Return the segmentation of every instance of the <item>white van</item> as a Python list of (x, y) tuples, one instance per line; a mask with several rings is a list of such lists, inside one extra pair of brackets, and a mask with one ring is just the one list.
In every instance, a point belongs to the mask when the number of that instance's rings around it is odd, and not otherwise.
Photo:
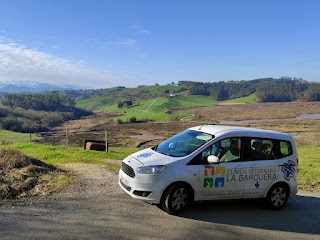
[(119, 184), (124, 191), (134, 198), (156, 205), (170, 214), (178, 214), (194, 201), (255, 198), (264, 198), (266, 206), (271, 209), (280, 209), (285, 205), (289, 196), (297, 194), (297, 184), (298, 162), (296, 147), (292, 136), (284, 133), (257, 129), (231, 126), (205, 125), (187, 129), (154, 147), (140, 151), (129, 156), (122, 161), (122, 166), (119, 172)]

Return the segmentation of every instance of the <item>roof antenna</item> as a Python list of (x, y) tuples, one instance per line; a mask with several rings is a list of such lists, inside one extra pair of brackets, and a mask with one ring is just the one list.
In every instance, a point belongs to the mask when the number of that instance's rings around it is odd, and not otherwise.
[(201, 129), (204, 125), (201, 125), (199, 129), (200, 131)]

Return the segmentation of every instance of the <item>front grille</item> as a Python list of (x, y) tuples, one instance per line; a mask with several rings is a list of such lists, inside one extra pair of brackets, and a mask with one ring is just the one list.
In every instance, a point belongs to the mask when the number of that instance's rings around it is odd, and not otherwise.
[(122, 163), (122, 168), (121, 166), (122, 171), (128, 175), (129, 176), (133, 178), (135, 177), (135, 173), (132, 167), (131, 167), (123, 162)]

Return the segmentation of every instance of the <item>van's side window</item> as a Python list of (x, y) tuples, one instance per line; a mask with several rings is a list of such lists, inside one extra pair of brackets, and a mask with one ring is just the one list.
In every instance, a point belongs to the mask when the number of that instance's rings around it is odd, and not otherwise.
[(239, 160), (241, 156), (241, 139), (239, 138), (228, 138), (223, 140), (222, 140), (218, 143), (220, 143), (220, 150), (217, 154), (216, 156), (220, 159), (220, 162), (229, 162), (237, 160)]
[(245, 145), (244, 156), (244, 160), (246, 161), (263, 160), (273, 160), (281, 158), (288, 156), (292, 154), (292, 147), (290, 142), (283, 141), (274, 139), (252, 138), (246, 138)]
[(224, 162), (239, 161), (241, 158), (241, 139), (237, 137), (233, 137), (235, 138), (230, 138), (224, 139), (208, 147), (188, 163), (188, 165), (193, 165), (208, 164), (207, 157), (211, 155), (217, 156), (220, 160), (220, 162)]
[(293, 154), (292, 149), (291, 143), (290, 142), (282, 141), (280, 143), (280, 152), (283, 158), (284, 157), (285, 157)]

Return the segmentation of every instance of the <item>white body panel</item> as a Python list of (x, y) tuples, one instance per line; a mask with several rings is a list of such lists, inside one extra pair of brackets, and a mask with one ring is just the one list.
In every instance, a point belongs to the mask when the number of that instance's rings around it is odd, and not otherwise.
[[(291, 195), (297, 194), (297, 154), (295, 144), (292, 137), (287, 134), (270, 131), (256, 129), (224, 126), (208, 126), (191, 127), (189, 130), (197, 131), (213, 135), (213, 138), (188, 155), (180, 157), (173, 157), (162, 154), (150, 148), (138, 152), (131, 155), (123, 160), (123, 164), (129, 167), (130, 171), (134, 171), (134, 176), (128, 176), (128, 170), (121, 169), (119, 173), (119, 184), (123, 190), (134, 198), (153, 204), (159, 204), (163, 193), (171, 184), (178, 182), (184, 182), (191, 186), (194, 192), (194, 201), (206, 200), (252, 198), (264, 198), (267, 194), (270, 188), (275, 184), (281, 182), (289, 186)], [(269, 139), (290, 143), (292, 152), (287, 156), (276, 159), (247, 161), (245, 157), (240, 161), (232, 162), (222, 162), (214, 164), (190, 164), (192, 160), (207, 148), (224, 139), (237, 137), (241, 140), (258, 138)], [(146, 166), (161, 166), (167, 166), (163, 172), (154, 174), (144, 174), (138, 173), (138, 168)], [(147, 193), (144, 197), (142, 193)]]

